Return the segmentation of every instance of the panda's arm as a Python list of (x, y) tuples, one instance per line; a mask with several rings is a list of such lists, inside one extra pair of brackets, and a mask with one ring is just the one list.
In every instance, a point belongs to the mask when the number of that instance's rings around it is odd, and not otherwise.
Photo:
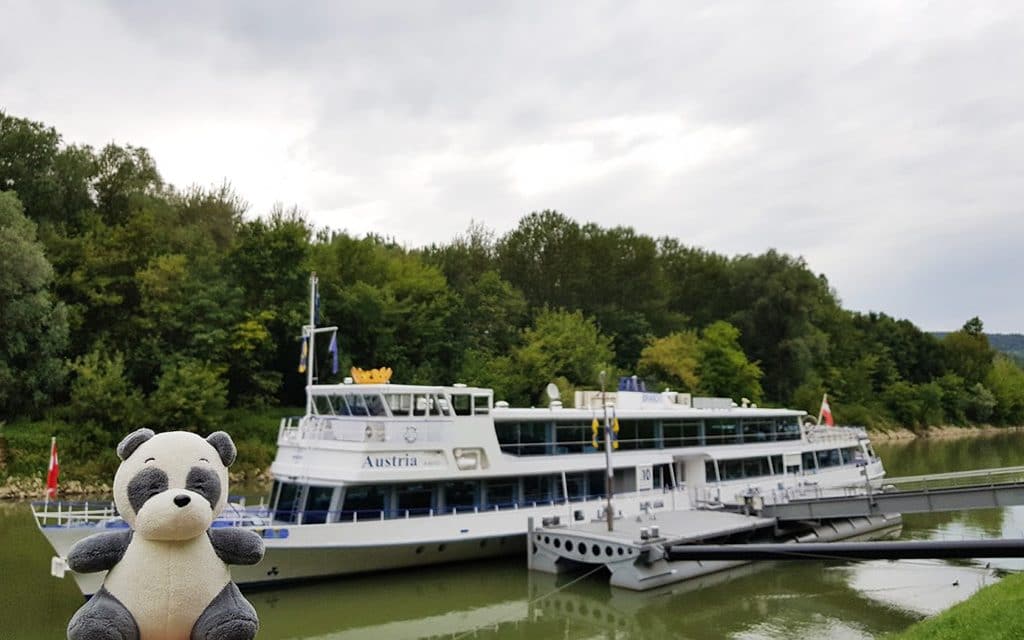
[(132, 530), (128, 529), (122, 531), (98, 533), (83, 539), (74, 544), (68, 553), (67, 560), (68, 566), (77, 573), (91, 573), (110, 569), (121, 560), (132, 538)]
[(256, 564), (262, 560), (264, 552), (264, 546), (262, 538), (254, 532), (244, 529), (231, 527), (209, 529), (208, 533), (213, 547), (219, 558), (227, 564), (232, 565), (249, 565)]

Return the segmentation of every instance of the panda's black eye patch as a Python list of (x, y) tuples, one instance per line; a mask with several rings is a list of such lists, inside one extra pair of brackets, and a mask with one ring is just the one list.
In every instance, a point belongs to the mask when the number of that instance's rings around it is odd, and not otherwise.
[(211, 470), (200, 467), (192, 467), (187, 475), (185, 488), (201, 495), (210, 503), (211, 509), (215, 506), (219, 500), (221, 493), (221, 485), (219, 476)]
[(127, 491), (129, 503), (134, 512), (138, 513), (147, 500), (153, 496), (167, 490), (169, 483), (167, 474), (161, 469), (154, 467), (149, 467), (140, 471), (128, 484)]

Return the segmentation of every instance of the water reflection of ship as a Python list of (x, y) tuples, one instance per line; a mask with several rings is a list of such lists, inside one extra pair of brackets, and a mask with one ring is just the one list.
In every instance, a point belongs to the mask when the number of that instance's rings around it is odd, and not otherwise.
[[(579, 576), (524, 573), (520, 562), (512, 560), (356, 578), (251, 594), (263, 622), (261, 637), (327, 640), (370, 637), (395, 639), (448, 638), (469, 634), (476, 638), (544, 637), (587, 638), (614, 632), (617, 638), (716, 638), (733, 636), (774, 637), (790, 635), (779, 630), (802, 630), (800, 634), (830, 635), (843, 628), (855, 636), (901, 630), (923, 615), (900, 608), (899, 603), (869, 593), (872, 587), (889, 575), (880, 563), (757, 563), (642, 593), (613, 589), (604, 581), (589, 578), (573, 582)], [(936, 575), (923, 570), (922, 581)], [(893, 565), (895, 572), (907, 569)]]

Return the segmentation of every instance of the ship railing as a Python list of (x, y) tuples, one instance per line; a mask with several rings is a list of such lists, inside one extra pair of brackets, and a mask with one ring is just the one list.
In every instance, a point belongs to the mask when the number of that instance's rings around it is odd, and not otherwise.
[(50, 501), (32, 501), (31, 506), (33, 514), (40, 527), (59, 527), (96, 526), (102, 522), (120, 520), (113, 503), (109, 501), (74, 501), (52, 500)]
[[(472, 506), (449, 506), (442, 508), (371, 509), (355, 510), (350, 509), (334, 510), (277, 510), (267, 515), (276, 524), (286, 524), (305, 525), (329, 523), (336, 524), (453, 516), (458, 515), (490, 513), (545, 507), (562, 508), (569, 506), (575, 509), (589, 505), (604, 506), (606, 498), (602, 493), (569, 500), (567, 503), (563, 498), (529, 499)], [(666, 502), (662, 495), (673, 490), (667, 488), (664, 492), (654, 490), (648, 493), (634, 493), (618, 495), (619, 498), (649, 497), (645, 507), (647, 511), (665, 507)]]
[(868, 437), (866, 428), (858, 426), (843, 426), (831, 427), (824, 425), (813, 425), (804, 428), (804, 435), (808, 442), (817, 443), (846, 443)]
[[(56, 500), (52, 501), (32, 501), (31, 506), (35, 518), (40, 527), (66, 528), (79, 527), (108, 528), (112, 529), (127, 528), (128, 524), (119, 514), (113, 501), (73, 501)], [(215, 528), (234, 526), (261, 526), (269, 522), (271, 513), (264, 504), (248, 506), (232, 497), (224, 510), (214, 521), (211, 526)]]

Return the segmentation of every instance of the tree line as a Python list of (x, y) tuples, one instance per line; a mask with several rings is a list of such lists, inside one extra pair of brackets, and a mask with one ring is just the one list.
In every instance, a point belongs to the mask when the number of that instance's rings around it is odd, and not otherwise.
[(312, 227), (297, 210), (279, 206), (259, 217), (246, 217), (247, 203), (228, 186), (177, 188), (165, 182), (145, 148), (112, 144), (99, 148), (66, 142), (52, 126), (0, 112), (0, 411), (6, 421), (47, 417), (71, 424), (80, 442), (109, 442), (131, 426), (214, 430), (233, 407), (253, 410), (302, 405), (304, 378), (298, 372), (300, 326), (306, 322), (309, 272), (318, 272), (321, 290), (320, 323), (340, 326), (342, 373), (330, 374), (325, 343), (318, 350), (320, 381), (337, 381), (350, 366), (394, 368), (396, 382), (485, 385), (513, 404), (540, 404), (546, 383), (554, 381), (569, 399), (574, 388), (594, 388), (600, 371), (643, 377), (651, 387), (815, 410), (827, 391), (837, 420), (872, 426), (1024, 422), (1024, 370), (989, 345), (978, 317), (939, 339), (904, 319), (845, 310), (824, 275), (814, 274), (801, 258), (769, 250), (757, 255), (728, 256), (684, 244), (685, 239), (646, 236), (629, 227), (583, 224), (555, 210), (530, 213), (502, 236), (477, 223), (447, 243), (405, 248), (383, 235), (360, 236)]

